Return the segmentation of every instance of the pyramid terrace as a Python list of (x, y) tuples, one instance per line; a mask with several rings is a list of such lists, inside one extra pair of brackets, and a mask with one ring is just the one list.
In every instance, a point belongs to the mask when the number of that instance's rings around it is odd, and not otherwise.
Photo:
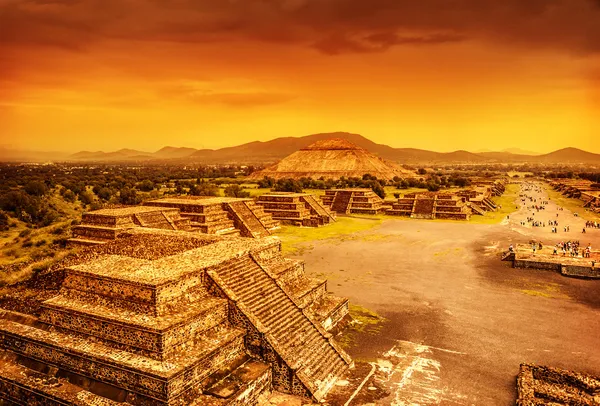
[(256, 238), (270, 235), (271, 231), (279, 227), (278, 221), (274, 220), (270, 214), (265, 212), (262, 207), (258, 205), (251, 199), (225, 197), (203, 198), (183, 198), (179, 197), (160, 199), (143, 203), (147, 206), (176, 208), (180, 210), (181, 216), (190, 220), (192, 228), (208, 234), (239, 234), (243, 236)]
[(347, 317), (348, 302), (327, 292), (326, 282), (305, 277), (303, 262), (284, 259), (278, 238), (268, 237), (259, 239), (235, 238), (144, 228), (133, 228), (121, 233), (117, 240), (92, 248), (79, 264), (67, 266), (60, 294), (42, 303), (40, 318), (28, 317), (5, 311), (1, 317), (0, 398), (17, 404), (62, 405), (255, 405), (259, 396), (274, 389), (318, 401), (353, 364), (349, 356), (339, 348), (328, 331)]
[(313, 196), (305, 193), (292, 193), (269, 193), (259, 196), (256, 204), (261, 206), (265, 212), (270, 214), (274, 219), (286, 224), (310, 227), (316, 227), (329, 224), (335, 221), (335, 214), (333, 213)]
[(429, 219), (440, 219), (469, 220), (472, 213), (471, 209), (465, 202), (466, 199), (452, 194), (436, 193), (411, 193), (399, 198), (393, 203), (391, 208), (386, 211), (387, 215), (407, 216), (412, 218)]
[(332, 211), (339, 214), (369, 214), (373, 215), (378, 214), (384, 211), (383, 200), (370, 189), (360, 188), (352, 189), (336, 189), (326, 190), (325, 195), (321, 198), (324, 205)]
[(90, 245), (99, 244), (116, 239), (119, 233), (134, 227), (140, 227), (173, 230), (194, 231), (208, 234), (238, 236), (257, 238), (270, 235), (273, 230), (279, 228), (279, 222), (275, 220), (251, 199), (223, 198), (166, 198), (143, 203), (145, 206), (138, 206), (96, 210), (83, 214), (82, 223), (73, 229), (73, 237), (69, 241), (74, 244)]

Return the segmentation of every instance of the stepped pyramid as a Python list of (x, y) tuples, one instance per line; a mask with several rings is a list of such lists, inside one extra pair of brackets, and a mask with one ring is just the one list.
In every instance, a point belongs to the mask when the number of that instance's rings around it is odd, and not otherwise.
[(410, 172), (393, 163), (385, 161), (363, 148), (341, 138), (335, 138), (318, 141), (293, 153), (276, 164), (270, 167), (252, 174), (249, 178), (257, 180), (266, 176), (277, 179), (310, 177), (314, 179), (322, 178), (329, 179), (338, 179), (342, 177), (361, 177), (365, 174), (371, 174), (380, 179), (392, 179), (396, 176), (403, 177), (414, 175)]
[(258, 397), (272, 388), (319, 401), (353, 363), (348, 355), (340, 349), (325, 328), (331, 328), (348, 314), (348, 301), (327, 293), (325, 282), (306, 278), (302, 262), (282, 258), (280, 241), (273, 237), (254, 239), (216, 236), (139, 227), (124, 231), (113, 241), (89, 248), (78, 264), (67, 266), (60, 294), (42, 303), (39, 318), (0, 310), (0, 400), (21, 405), (132, 405), (139, 406), (256, 405)]
[(370, 189), (362, 188), (356, 188), (352, 189), (334, 189), (326, 190), (325, 195), (321, 197), (324, 206), (337, 213), (346, 214), (350, 213), (355, 214), (369, 214), (374, 215), (383, 211), (383, 200)]
[(262, 207), (263, 211), (269, 214), (275, 219), (285, 224), (310, 227), (317, 227), (329, 224), (336, 221), (335, 215), (312, 195), (303, 193), (273, 192), (260, 195), (256, 202), (258, 206)]

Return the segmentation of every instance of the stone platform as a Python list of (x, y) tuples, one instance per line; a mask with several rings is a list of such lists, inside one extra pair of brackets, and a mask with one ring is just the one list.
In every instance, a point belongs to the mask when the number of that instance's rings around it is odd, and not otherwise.
[(58, 295), (43, 302), (39, 319), (6, 312), (0, 313), (0, 399), (20, 404), (59, 405), (255, 405), (260, 395), (274, 389), (319, 401), (353, 363), (327, 331), (348, 314), (348, 300), (327, 293), (326, 282), (305, 277), (303, 263), (282, 258), (280, 241), (272, 237), (257, 239), (223, 237), (138, 227), (122, 232), (116, 240), (90, 250), (78, 264), (66, 266), (63, 285)]
[(339, 214), (369, 214), (373, 215), (378, 214), (384, 211), (382, 199), (370, 189), (362, 188), (353, 188), (349, 189), (335, 189), (327, 190), (325, 195), (322, 197), (323, 205), (330, 209), (330, 210)]
[(328, 224), (335, 221), (336, 217), (329, 209), (310, 194), (302, 193), (273, 192), (259, 196), (256, 204), (262, 206), (263, 210), (272, 215), (274, 219), (278, 220), (283, 223), (299, 226), (316, 227)]
[(430, 193), (413, 193), (405, 195), (392, 204), (392, 207), (384, 212), (389, 215), (404, 216), (413, 218), (428, 219), (441, 219), (464, 220), (469, 220), (472, 213), (471, 208), (465, 203), (465, 199), (453, 194), (429, 192)]
[[(576, 257), (571, 257), (568, 252), (564, 257), (559, 250), (557, 255), (553, 254), (554, 246), (543, 246), (542, 250), (536, 249), (535, 255), (530, 244), (517, 244), (514, 254), (506, 253), (503, 259), (512, 261), (515, 268), (525, 268), (544, 269), (554, 271), (560, 273), (565, 276), (594, 279), (600, 279), (600, 251), (591, 251), (590, 258)], [(594, 260), (594, 265), (591, 264)]]
[(224, 197), (209, 197), (203, 198), (183, 197), (166, 198), (145, 202), (144, 206), (150, 206), (175, 208), (181, 210), (181, 216), (190, 220), (192, 228), (201, 232), (209, 234), (218, 234), (239, 235), (257, 238), (270, 235), (271, 231), (279, 228), (279, 223), (270, 214), (265, 212), (262, 207), (258, 205), (251, 199)]
[(102, 209), (85, 213), (82, 215), (82, 224), (73, 228), (73, 237), (68, 241), (73, 244), (88, 245), (101, 244), (116, 239), (119, 233), (125, 230), (135, 227), (146, 227), (159, 229), (176, 230), (190, 230), (190, 221), (181, 217), (178, 209), (163, 207), (153, 207), (134, 206), (109, 209)]

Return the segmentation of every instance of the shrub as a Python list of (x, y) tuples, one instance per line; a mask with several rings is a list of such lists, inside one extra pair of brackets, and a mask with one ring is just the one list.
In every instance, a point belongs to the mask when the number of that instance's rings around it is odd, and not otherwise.
[(218, 187), (214, 184), (206, 182), (202, 182), (195, 185), (191, 185), (189, 193), (192, 195), (197, 196), (218, 196), (219, 192)]
[(25, 185), (24, 189), (27, 194), (34, 196), (41, 196), (45, 195), (48, 191), (48, 188), (44, 182), (38, 181), (30, 181)]
[(29, 229), (25, 229), (23, 230), (19, 233), (19, 237), (26, 237), (30, 235), (32, 231)]
[(9, 217), (4, 211), (0, 211), (0, 231), (7, 231), (9, 228)]
[(250, 193), (238, 185), (231, 185), (227, 187), (226, 187), (224, 192), (226, 196), (240, 198), (245, 198), (250, 197)]

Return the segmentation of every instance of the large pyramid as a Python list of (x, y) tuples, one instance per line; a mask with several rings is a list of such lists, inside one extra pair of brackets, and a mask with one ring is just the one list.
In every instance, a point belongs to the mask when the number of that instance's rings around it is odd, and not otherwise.
[(250, 179), (261, 179), (266, 176), (277, 179), (309, 177), (316, 179), (323, 177), (327, 179), (338, 179), (342, 177), (361, 177), (365, 174), (375, 175), (379, 179), (391, 179), (397, 176), (401, 177), (414, 176), (412, 172), (408, 171), (393, 163), (385, 161), (363, 148), (341, 138), (334, 138), (318, 141), (293, 153), (276, 164), (261, 171), (252, 174)]

